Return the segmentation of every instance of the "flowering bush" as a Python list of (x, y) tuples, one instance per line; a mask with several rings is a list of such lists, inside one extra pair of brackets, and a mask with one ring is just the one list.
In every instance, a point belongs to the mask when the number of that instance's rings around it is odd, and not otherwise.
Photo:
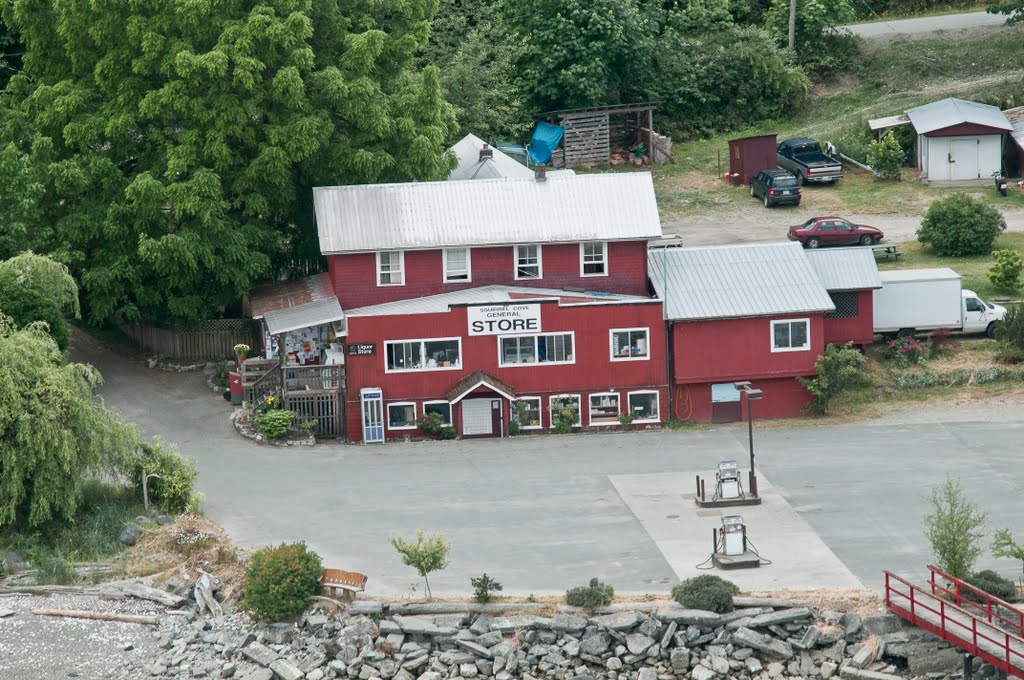
[(247, 356), (251, 350), (250, 346), (244, 343), (241, 343), (234, 345), (233, 350), (236, 356)]
[(930, 355), (930, 342), (909, 337), (889, 340), (886, 344), (884, 353), (887, 360), (897, 367), (902, 368), (926, 363)]

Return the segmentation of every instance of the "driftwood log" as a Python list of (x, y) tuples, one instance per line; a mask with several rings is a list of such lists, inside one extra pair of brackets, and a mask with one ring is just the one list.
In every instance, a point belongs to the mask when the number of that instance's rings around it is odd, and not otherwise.
[(156, 602), (172, 608), (179, 608), (187, 602), (185, 598), (170, 592), (160, 589), (147, 586), (141, 583), (131, 583), (119, 584), (113, 588), (117, 591), (123, 592), (125, 595), (139, 599)]
[(150, 625), (156, 625), (160, 622), (157, 616), (121, 614), (80, 610), (35, 609), (31, 612), (37, 615), (57, 617), (77, 618), (108, 621), (135, 623)]

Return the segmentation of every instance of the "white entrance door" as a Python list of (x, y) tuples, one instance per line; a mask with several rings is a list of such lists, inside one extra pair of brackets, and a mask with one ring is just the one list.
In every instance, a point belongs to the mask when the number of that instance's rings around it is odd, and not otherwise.
[(379, 443), (384, 441), (384, 434), (382, 392), (379, 388), (364, 388), (360, 390), (361, 402), (361, 412), (363, 431), (363, 443)]
[(949, 142), (949, 180), (971, 180), (979, 178), (979, 140), (958, 140)]
[(462, 401), (462, 424), (464, 436), (483, 435), (493, 435), (492, 399), (486, 399), (466, 399)]

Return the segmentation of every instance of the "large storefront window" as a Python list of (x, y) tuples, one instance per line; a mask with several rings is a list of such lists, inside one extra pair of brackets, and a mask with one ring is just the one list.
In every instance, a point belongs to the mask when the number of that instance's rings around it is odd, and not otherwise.
[(395, 403), (389, 404), (387, 408), (388, 416), (388, 428), (392, 430), (409, 429), (415, 429), (416, 425), (416, 403), (408, 402), (403, 403)]
[(541, 399), (538, 397), (522, 397), (513, 402), (512, 419), (519, 424), (522, 429), (540, 429), (542, 425), (541, 422)]
[(573, 346), (574, 334), (566, 333), (524, 336), (504, 336), (499, 339), (499, 357), (501, 366), (514, 366), (538, 363), (555, 364), (574, 363)]
[(634, 423), (654, 422), (660, 422), (659, 397), (658, 391), (638, 391), (628, 393), (628, 404), (629, 412), (632, 414)]
[(580, 395), (561, 394), (563, 395), (554, 395), (549, 398), (550, 424), (550, 428), (557, 428), (561, 422), (570, 423), (572, 427), (577, 427), (581, 425), (581, 400)]
[(385, 350), (386, 372), (445, 370), (461, 369), (461, 338), (440, 338), (435, 339), (400, 340), (385, 342)]
[(618, 393), (600, 393), (589, 395), (589, 399), (590, 425), (608, 425), (619, 424), (620, 402), (620, 398)]
[(437, 414), (441, 416), (441, 425), (448, 426), (452, 425), (451, 414), (451, 404), (446, 401), (429, 401), (423, 403), (423, 411), (424, 415)]

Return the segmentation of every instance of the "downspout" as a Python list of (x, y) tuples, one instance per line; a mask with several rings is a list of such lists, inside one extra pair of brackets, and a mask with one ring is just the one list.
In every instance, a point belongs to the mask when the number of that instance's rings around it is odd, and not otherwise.
[(672, 378), (673, 374), (673, 357), (672, 346), (674, 325), (674, 321), (666, 321), (666, 354), (667, 378), (666, 382), (668, 399), (667, 398), (669, 420), (674, 419), (673, 393), (674, 393)]

